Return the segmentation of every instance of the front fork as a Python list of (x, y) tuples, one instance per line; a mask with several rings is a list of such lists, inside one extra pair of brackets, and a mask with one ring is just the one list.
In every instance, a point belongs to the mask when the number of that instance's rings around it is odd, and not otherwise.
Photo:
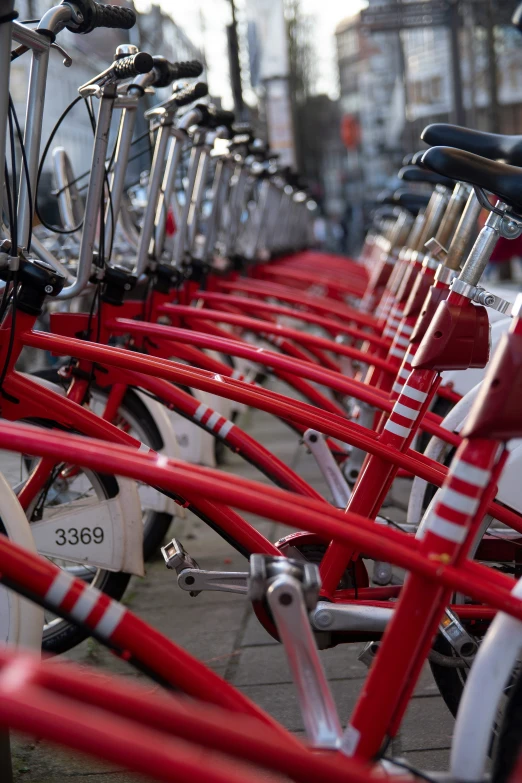
[[(18, 499), (25, 512), (30, 508), (39, 494), (44, 488), (58, 463), (50, 458), (42, 458), (37, 463), (18, 494)], [(127, 388), (126, 384), (114, 384), (111, 388), (102, 418), (109, 422), (114, 421)], [(82, 378), (73, 378), (66, 395), (70, 401), (82, 405), (89, 387), (89, 382)]]

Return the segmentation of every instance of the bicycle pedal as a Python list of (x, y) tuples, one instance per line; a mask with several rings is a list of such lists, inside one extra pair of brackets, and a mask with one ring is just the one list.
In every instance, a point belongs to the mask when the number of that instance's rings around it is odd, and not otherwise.
[(365, 644), (357, 659), (369, 668), (372, 664), (379, 649), (380, 643), (378, 642), (372, 641)]
[(199, 569), (197, 562), (188, 554), (179, 540), (173, 538), (167, 545), (161, 548), (161, 551), (167, 568), (176, 571), (178, 575), (185, 569)]
[(478, 650), (478, 646), (475, 640), (466, 630), (455, 613), (447, 609), (439, 625), (440, 632), (449, 643), (457, 655), (470, 664), (473, 660)]

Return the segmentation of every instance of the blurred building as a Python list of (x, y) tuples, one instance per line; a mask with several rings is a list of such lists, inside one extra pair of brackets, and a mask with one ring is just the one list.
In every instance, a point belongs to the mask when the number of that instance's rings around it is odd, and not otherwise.
[[(345, 160), (347, 201), (353, 204), (373, 199), (380, 189), (392, 182), (402, 155), (421, 147), (420, 134), (429, 122), (454, 122), (454, 91), (450, 29), (446, 26), (431, 26), (399, 30), (395, 27), (388, 31), (366, 32), (362, 12), (339, 23), (336, 33), (342, 116), (347, 151)], [(517, 4), (516, 0), (496, 0), (494, 6), (483, 0), (457, 0), (457, 30), (458, 60), (462, 82), (462, 103), (466, 125), (493, 132), (522, 133), (522, 38), (519, 31), (508, 25), (511, 15)], [(368, 9), (379, 12), (387, 5), (392, 9), (398, 7), (390, 0), (370, 0)]]
[(344, 166), (345, 194), (349, 204), (354, 205), (373, 200), (377, 193), (385, 187), (390, 177), (397, 170), (397, 163), (402, 156), (400, 132), (396, 119), (403, 111), (403, 91), (401, 51), (397, 35), (381, 34), (368, 35), (363, 31), (359, 14), (342, 21), (335, 30), (340, 91), (340, 106), (342, 114), (341, 132), (346, 146)]
[[(494, 116), (491, 110), (491, 94), (490, 63), (486, 30), (483, 24), (474, 24), (466, 10), (472, 10), (470, 3), (462, 3), (463, 24), (460, 33), (460, 65), (463, 82), (463, 100), (466, 116), (466, 125), (484, 130), (506, 133), (522, 133), (522, 37), (519, 31), (508, 25), (496, 26), (494, 32), (497, 77)], [(413, 145), (426, 124), (435, 121), (451, 121), (453, 100), (450, 69), (448, 65), (450, 55), (448, 29), (437, 27), (406, 31), (403, 34), (406, 64), (407, 96), (405, 138)]]
[[(76, 35), (65, 30), (60, 34), (57, 43), (67, 51), (73, 62), (70, 68), (63, 67), (63, 58), (57, 50), (51, 49), (42, 135), (42, 150), (57, 120), (68, 105), (78, 94), (78, 87), (105, 69), (113, 61), (116, 48), (119, 44), (131, 41), (152, 54), (162, 54), (173, 60), (199, 59), (202, 55), (170, 17), (154, 5), (149, 14), (138, 16), (138, 24), (130, 31), (106, 29), (99, 29), (86, 36)], [(67, 117), (56, 136), (53, 146), (63, 146), (69, 154), (75, 172), (79, 173), (88, 169), (93, 145), (93, 135), (85, 107), (81, 101)], [(21, 126), (25, 125), (25, 108), (30, 62), (28, 52), (12, 63), (10, 89)], [(18, 0), (16, 7), (21, 20), (41, 18), (46, 11), (59, 0)], [(111, 0), (112, 4), (132, 6), (131, 2), (124, 0)], [(45, 169), (50, 168), (50, 154)]]

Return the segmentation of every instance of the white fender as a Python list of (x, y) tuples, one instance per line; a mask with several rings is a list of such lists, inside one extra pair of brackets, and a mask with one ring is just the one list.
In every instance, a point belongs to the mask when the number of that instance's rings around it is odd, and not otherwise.
[[(136, 388), (135, 392), (153, 419), (161, 435), (163, 447), (157, 452), (170, 458), (183, 459), (170, 413), (164, 405)], [(159, 512), (163, 512), (183, 517), (185, 516), (185, 510), (165, 495), (154, 490), (150, 493), (146, 492), (149, 488), (141, 486), (139, 491), (142, 503), (145, 495), (146, 507)]]
[[(513, 439), (510, 443), (510, 453), (500, 478), (497, 499), (517, 512), (522, 513), (522, 494), (520, 484), (520, 477), (522, 470), (522, 441)], [(459, 432), (471, 408), (480, 388), (479, 383), (453, 408), (443, 421), (441, 426), (451, 431)], [(416, 476), (413, 482), (408, 504), (407, 523), (422, 526), (421, 520), (423, 512), (422, 506), (428, 482)], [(443, 460), (449, 446), (438, 438), (433, 437), (425, 450), (424, 454), (432, 459), (439, 461)]]
[[(214, 437), (191, 421), (173, 411), (165, 409), (178, 446), (180, 459), (189, 463), (203, 465), (207, 467), (216, 467), (214, 444)], [(215, 410), (219, 406), (220, 398), (203, 391), (192, 389), (195, 398), (200, 402)]]
[[(141, 505), (136, 482), (118, 476), (118, 494), (113, 498), (102, 500), (94, 498), (80, 500), (47, 509), (44, 520), (31, 523), (31, 529), (38, 552), (47, 556), (102, 568), (112, 571), (122, 571), (139, 576), (144, 576), (143, 545), (143, 529)], [(64, 389), (50, 381), (30, 375), (33, 380), (65, 397)]]
[[(16, 593), (0, 585), (0, 644), (9, 643), (40, 650), (44, 617), (43, 609), (31, 602), (21, 597)], [(36, 549), (27, 518), (14, 493), (4, 476), (0, 473), (0, 517), (10, 540), (31, 552), (36, 554)]]
[[(459, 432), (471, 408), (480, 388), (479, 383), (461, 399), (452, 409), (444, 419), (441, 425), (444, 429)], [(408, 504), (407, 523), (416, 525), (420, 523), (423, 513), (423, 503), (428, 482), (416, 476), (413, 481)], [(437, 437), (432, 437), (429, 442), (424, 452), (425, 455), (437, 461), (442, 463), (449, 445)]]
[[(467, 679), (455, 724), (450, 761), (450, 778), (460, 781), (476, 781), (485, 779), (488, 759), (488, 751), (503, 693), (522, 649), (522, 622), (500, 612), (493, 621), (480, 646)], [(511, 593), (522, 599), (522, 580), (519, 580)]]
[(75, 501), (46, 509), (44, 520), (29, 523), (38, 552), (46, 556), (98, 567), (112, 571), (122, 571), (139, 576), (144, 576), (143, 551), (143, 527), (141, 505), (136, 482), (117, 476), (119, 491), (114, 498), (99, 500), (95, 497)]

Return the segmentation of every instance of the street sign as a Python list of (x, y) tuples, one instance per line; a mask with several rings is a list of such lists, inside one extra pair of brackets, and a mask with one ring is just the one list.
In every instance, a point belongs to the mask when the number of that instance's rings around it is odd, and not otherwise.
[(367, 32), (389, 32), (401, 30), (435, 26), (449, 26), (449, 10), (448, 3), (443, 0), (423, 0), (419, 1), (392, 3), (383, 3), (373, 4), (360, 12), (361, 27)]

